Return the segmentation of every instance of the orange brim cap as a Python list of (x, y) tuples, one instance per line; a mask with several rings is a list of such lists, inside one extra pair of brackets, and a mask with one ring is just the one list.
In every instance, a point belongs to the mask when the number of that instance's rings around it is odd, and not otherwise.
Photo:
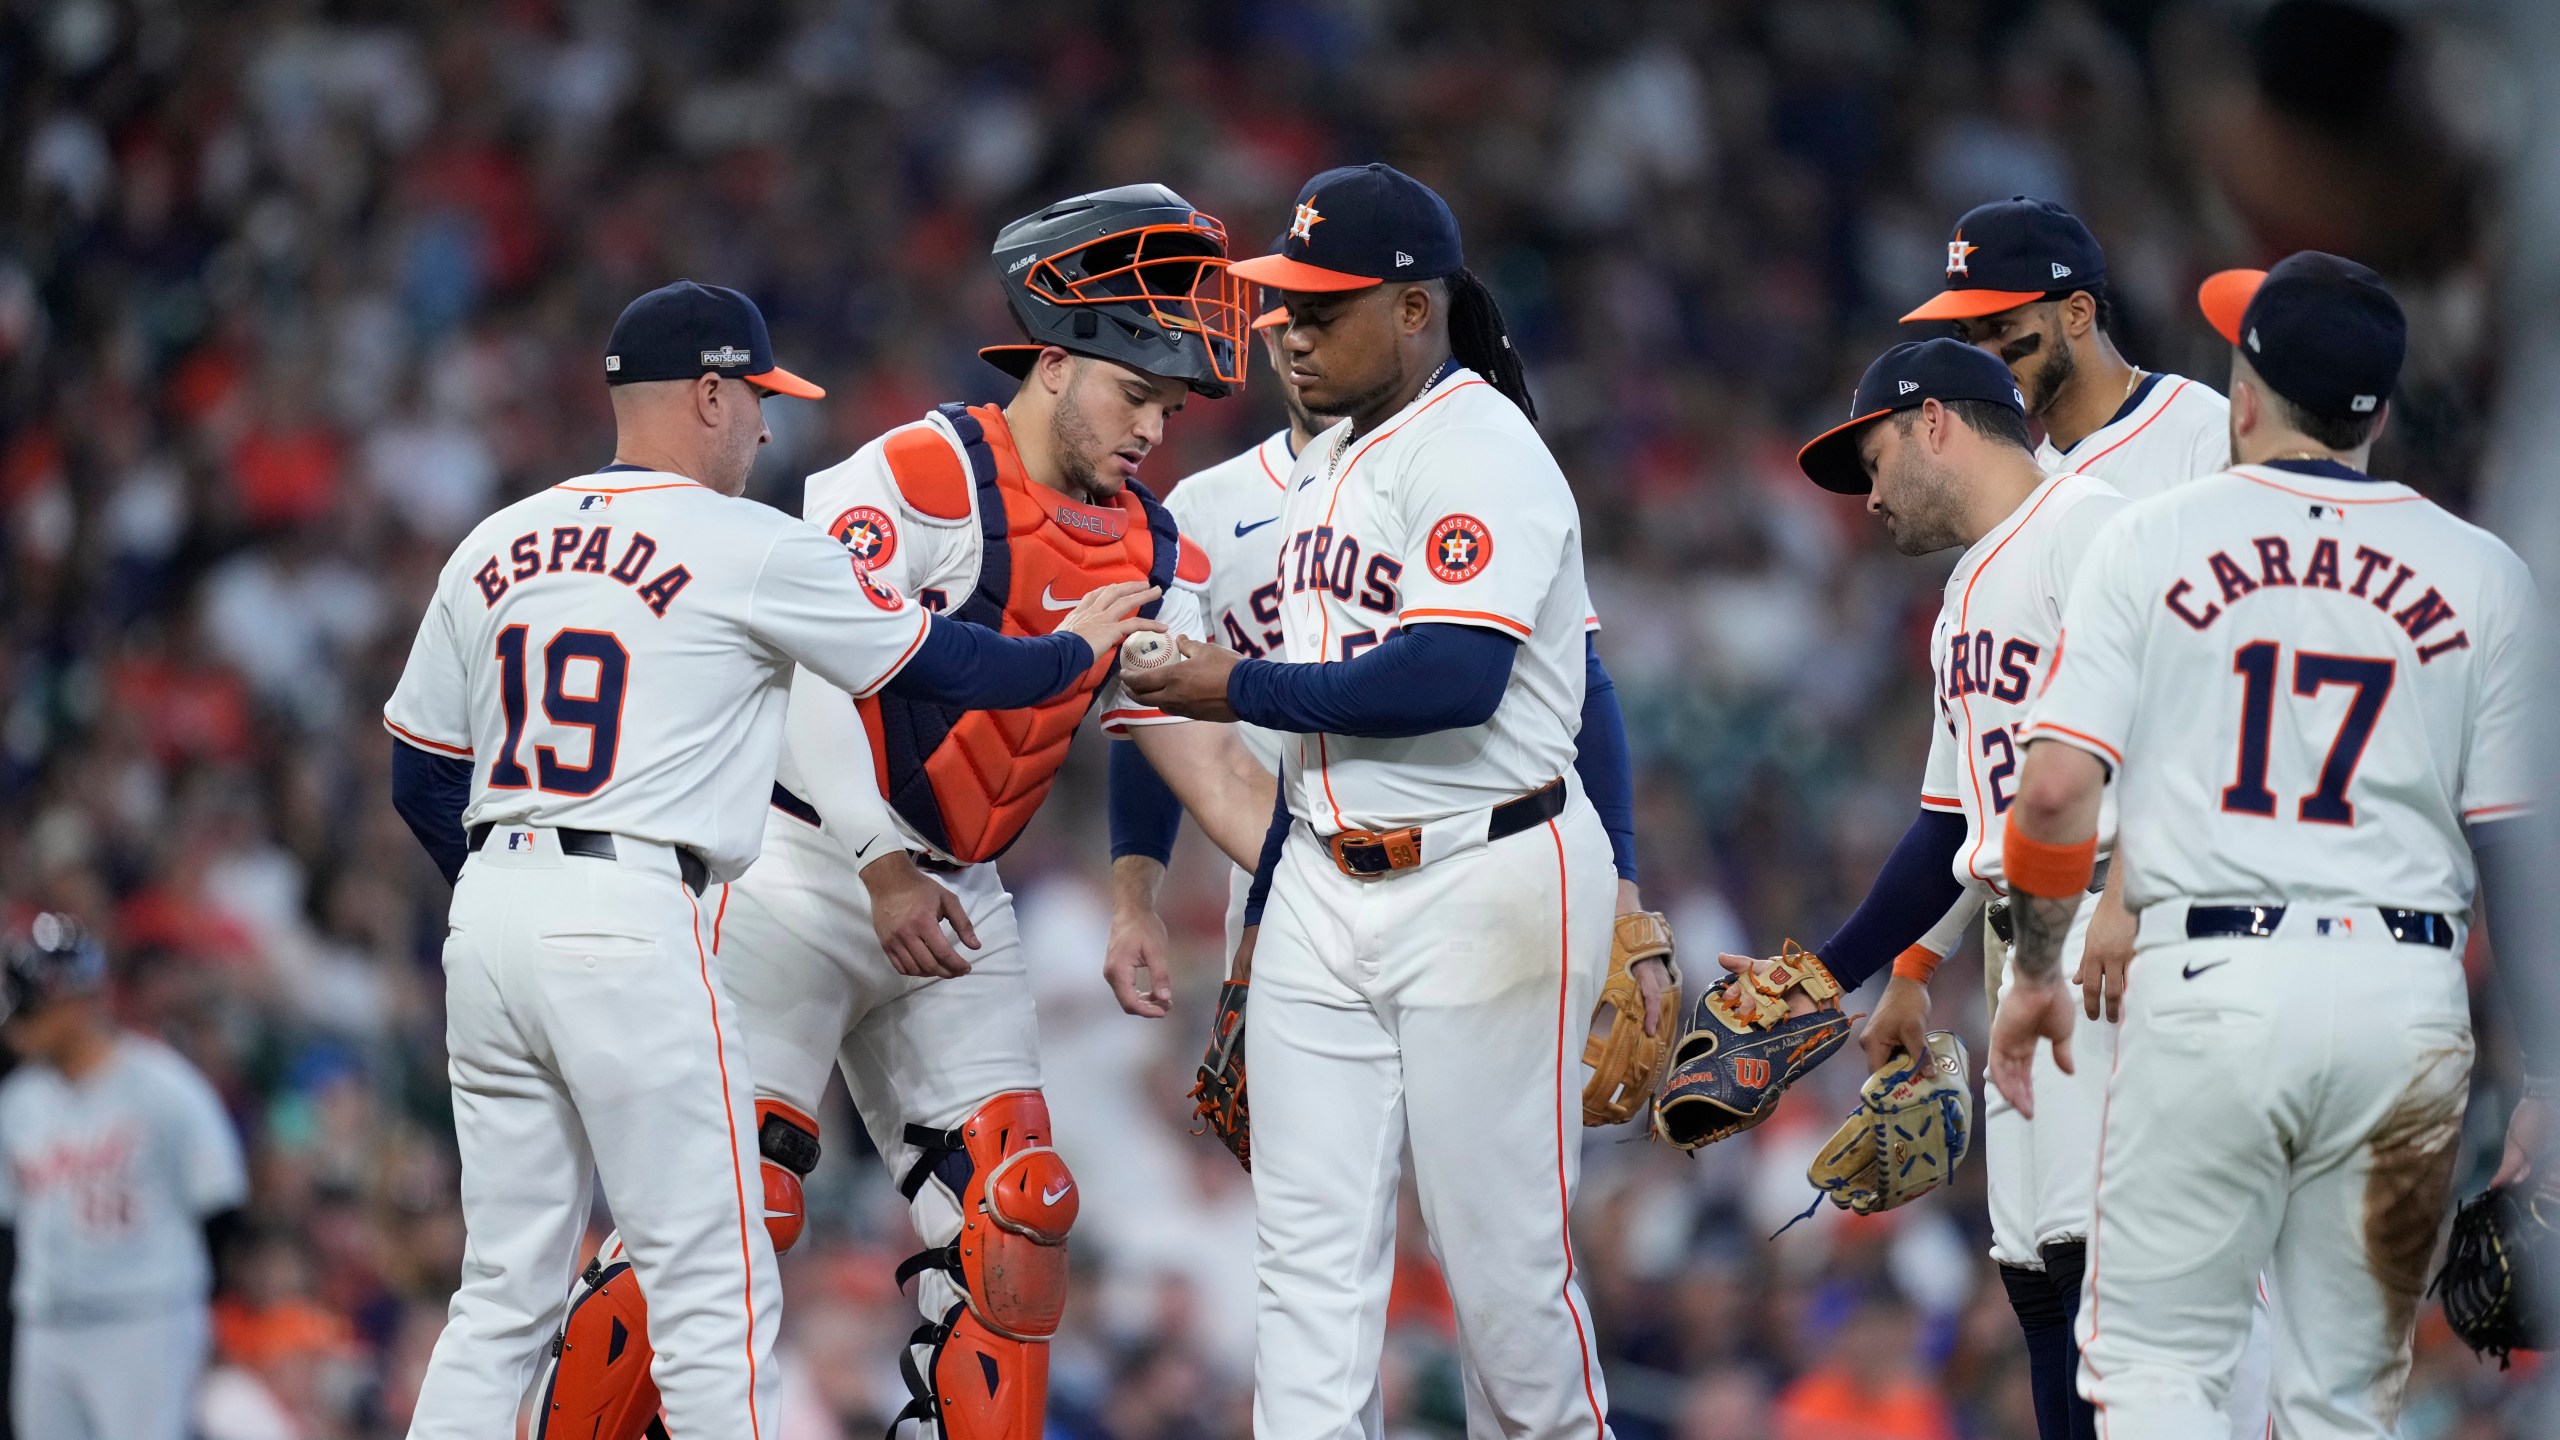
[(747, 381), (773, 393), (799, 398), (815, 400), (825, 398), (825, 389), (778, 366), (763, 373), (741, 377)]
[(1354, 275), (1322, 268), (1278, 254), (1269, 254), (1232, 263), (1228, 273), (1237, 279), (1286, 292), (1315, 293), (1337, 292), (1368, 288), (1382, 283), (1379, 277)]
[(1257, 330), (1280, 327), (1289, 323), (1289, 314), (1285, 306), (1275, 306), (1254, 319), (1250, 328)]
[(1978, 318), (2004, 311), (2045, 298), (2045, 292), (2013, 292), (1982, 289), (1948, 289), (1901, 317), (1901, 323)]
[(2200, 310), (2211, 326), (2226, 342), (2236, 346), (2240, 343), (2242, 323), (2249, 305), (2266, 276), (2267, 271), (2254, 269), (2231, 269), (2212, 274), (2200, 285), (2197, 297)]

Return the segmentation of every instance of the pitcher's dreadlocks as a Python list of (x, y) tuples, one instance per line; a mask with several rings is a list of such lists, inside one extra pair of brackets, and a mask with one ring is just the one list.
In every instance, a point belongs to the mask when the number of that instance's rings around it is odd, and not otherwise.
[(1462, 267), (1444, 278), (1449, 301), (1448, 327), (1452, 354), (1463, 365), (1476, 371), (1534, 422), (1537, 417), (1520, 357), (1507, 334), (1501, 313), (1492, 293), (1472, 271)]

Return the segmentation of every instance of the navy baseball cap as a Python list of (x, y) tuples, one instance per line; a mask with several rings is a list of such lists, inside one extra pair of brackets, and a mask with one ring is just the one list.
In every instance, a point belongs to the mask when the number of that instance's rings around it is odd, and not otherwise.
[(1237, 278), (1285, 292), (1335, 292), (1361, 289), (1384, 283), (1435, 279), (1455, 273), (1464, 265), (1458, 224), (1445, 201), (1426, 185), (1383, 163), (1331, 169), (1313, 178), (1300, 190), (1290, 225), (1276, 253), (1235, 262), (1229, 272)]
[(812, 399), (824, 398), (824, 389), (776, 365), (766, 322), (752, 300), (738, 290), (681, 280), (639, 296), (626, 307), (613, 328), (605, 361), (607, 385), (670, 380), (692, 380), (707, 372), (743, 379), (776, 394)]
[(48, 911), (35, 916), (26, 929), (11, 936), (0, 950), (0, 1020), (34, 1013), (63, 996), (100, 993), (106, 984), (105, 952), (82, 924), (69, 915)]
[(2373, 415), (2394, 389), (2406, 355), (2406, 315), (2375, 272), (2361, 264), (2322, 252), (2304, 250), (2265, 270), (2227, 270), (2207, 278), (2198, 291), (2200, 309), (2218, 334), (2245, 353), (2251, 365), (2278, 394), (2317, 417), (2344, 420)]
[(1940, 294), (1902, 317), (1903, 322), (1975, 318), (2099, 285), (2105, 277), (2105, 255), (2087, 227), (2066, 208), (2046, 200), (2018, 196), (1976, 207), (1961, 217), (1947, 246), (1944, 288)]
[(1850, 420), (1814, 438), (1799, 451), (1798, 464), (1807, 476), (1824, 489), (1843, 494), (1867, 494), (1873, 486), (1859, 455), (1859, 439), (1866, 427), (1901, 410), (1913, 408), (1930, 399), (1983, 401), (2006, 406), (2024, 417), (2025, 404), (2006, 364), (1986, 351), (1952, 338), (1943, 337), (1894, 345), (1868, 367), (1858, 384)]

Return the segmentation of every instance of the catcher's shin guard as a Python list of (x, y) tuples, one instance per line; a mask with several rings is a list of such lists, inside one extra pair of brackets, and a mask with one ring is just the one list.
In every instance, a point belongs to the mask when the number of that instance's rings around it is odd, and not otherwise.
[(954, 1131), (909, 1126), (905, 1138), (923, 1152), (900, 1183), (911, 1203), (928, 1183), (938, 1184), (956, 1199), (961, 1221), (956, 1239), (909, 1258), (896, 1272), (900, 1283), (935, 1270), (947, 1274), (962, 1297), (912, 1335), (901, 1368), (914, 1398), (892, 1424), (892, 1435), (909, 1419), (934, 1424), (944, 1440), (1038, 1440), (1044, 1425), (1049, 1338), (1057, 1330), (1066, 1297), (1066, 1237), (1080, 1204), (1071, 1175), (1053, 1147), (1045, 1099), (1035, 1090), (997, 1094)]
[[(553, 1372), (533, 1427), (533, 1440), (634, 1440), (645, 1434), (666, 1440), (659, 1418), (660, 1398), (650, 1371), (654, 1353), (647, 1334), (647, 1304), (617, 1237), (583, 1272), (562, 1330), (553, 1341)], [(780, 1100), (758, 1099), (764, 1221), (778, 1253), (791, 1248), (806, 1227), (802, 1182), (819, 1157), (818, 1122)]]
[(803, 1233), (806, 1217), (803, 1181), (820, 1159), (819, 1127), (816, 1119), (777, 1099), (759, 1098), (756, 1103), (765, 1222), (777, 1254), (790, 1250)]
[(646, 1306), (630, 1264), (617, 1241), (591, 1260), (581, 1276), (564, 1325), (551, 1344), (551, 1373), (532, 1426), (532, 1440), (667, 1440), (659, 1415), (660, 1396), (651, 1374), (653, 1351), (647, 1336)]

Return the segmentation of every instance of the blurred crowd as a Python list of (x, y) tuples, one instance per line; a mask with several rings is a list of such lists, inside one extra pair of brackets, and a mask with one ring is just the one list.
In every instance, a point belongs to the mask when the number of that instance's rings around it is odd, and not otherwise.
[[(111, 939), (123, 1017), (175, 1043), (215, 1080), (251, 1148), (249, 1237), (226, 1255), (202, 1425), (210, 1440), (342, 1440), (400, 1434), (460, 1256), (437, 967), (447, 890), (390, 809), (381, 705), (448, 547), (489, 509), (609, 459), (602, 337), (629, 297), (680, 275), (745, 288), (771, 317), (780, 354), (831, 398), (776, 403), (752, 493), (796, 512), (800, 477), (936, 402), (1005, 393), (974, 348), (1013, 337), (983, 257), (999, 224), (1054, 197), (1142, 179), (1171, 183), (1258, 251), (1304, 176), (1339, 161), (1388, 158), (1444, 191), (1526, 354), (1547, 434), (1580, 494), (1599, 609), (1637, 752), (1646, 897), (1671, 913), (1691, 960), (1828, 934), (1909, 818), (1926, 737), (1924, 641), (1946, 559), (1902, 560), (1859, 509), (1804, 484), (1791, 459), (1939, 275), (1946, 228), (1973, 203), (2022, 192), (2075, 206), (2108, 248), (2127, 356), (2219, 384), (2224, 366), (2187, 299), (2209, 269), (2262, 257), (2194, 154), (2249, 62), (2249, 6), (2099, 0), (1467, 0), (1043, 0), (266, 0), (26, 0), (0, 9), (0, 905), (79, 910)], [(1828, 1212), (1769, 1240), (1810, 1197), (1802, 1167), (1858, 1078), (1838, 1062), (1751, 1137), (1686, 1159), (1629, 1133), (1593, 1132), (1577, 1238), (1623, 1440), (2016, 1440), (2033, 1434), (2016, 1327), (1987, 1260), (1979, 1165), (1951, 1192), (1872, 1222)], [(1252, 1296), (1250, 1188), (1182, 1101), (1215, 988), (1223, 863), (1188, 836), (1168, 900), (1186, 963), (1171, 1021), (1124, 1018), (1103, 989), (1101, 770), (1091, 740), (1005, 871), (1022, 903), (1061, 1141), (1087, 1190), (1051, 1424), (1072, 1440), (1204, 1440), (1245, 1434)], [(875, 1435), (905, 1399), (893, 1352), (915, 1317), (889, 1276), (913, 1238), (837, 1092), (811, 1236), (788, 1260), (789, 1440)], [(2400, 429), (2377, 467), (2461, 505), (2479, 449), (2490, 309), (2477, 272), (2454, 265), (2406, 291), (2418, 329)], [(1462, 1433), (1450, 1311), (1418, 1223), (1403, 1227), (1385, 1393), (1397, 1437)], [(2494, 1436), (2513, 1382), (2448, 1340), (2430, 1306), (2404, 1434), (2423, 1440)], [(1265, 371), (1242, 398), (1191, 404), (1143, 477), (1159, 489), (1269, 433), (1280, 413)], [(1939, 1021), (1981, 1033), (1971, 958), (1946, 967)], [(2486, 1155), (2504, 1118), (2493, 1057), (2472, 1128)]]

